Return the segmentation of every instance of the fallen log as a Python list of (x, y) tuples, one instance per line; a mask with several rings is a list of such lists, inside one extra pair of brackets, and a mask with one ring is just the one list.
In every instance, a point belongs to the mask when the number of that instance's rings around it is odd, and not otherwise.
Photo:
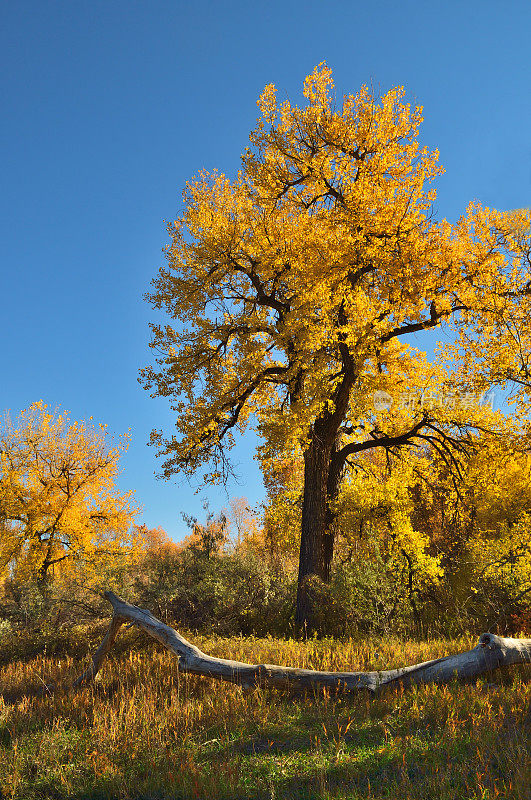
[(396, 669), (368, 672), (328, 672), (265, 664), (257, 665), (209, 656), (188, 641), (175, 630), (154, 617), (150, 611), (127, 603), (110, 591), (103, 594), (113, 607), (113, 616), (105, 638), (93, 656), (89, 668), (74, 682), (74, 688), (94, 680), (122, 625), (128, 623), (137, 626), (162, 644), (178, 658), (178, 669), (183, 672), (228, 681), (246, 688), (262, 686), (300, 691), (320, 687), (346, 691), (367, 690), (374, 694), (386, 686), (399, 684), (406, 686), (430, 682), (444, 684), (455, 680), (468, 681), (499, 668), (522, 663), (531, 663), (531, 639), (503, 638), (490, 633), (482, 634), (476, 647), (466, 652)]

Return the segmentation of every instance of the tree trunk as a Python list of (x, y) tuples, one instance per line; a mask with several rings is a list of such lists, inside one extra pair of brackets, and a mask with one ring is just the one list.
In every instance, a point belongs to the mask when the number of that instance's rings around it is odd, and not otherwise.
[(328, 443), (324, 435), (314, 432), (311, 443), (304, 456), (304, 486), (296, 618), (296, 627), (305, 633), (313, 632), (318, 629), (315, 611), (316, 602), (314, 578), (329, 583), (334, 547), (334, 516), (330, 505), (336, 500), (342, 471), (342, 465), (336, 454), (334, 443), (336, 431), (332, 432), (328, 431)]
[(37, 581), (37, 587), (42, 597), (44, 597), (49, 586), (50, 582), (50, 577), (49, 572), (52, 561), (53, 533), (48, 540), (45, 555), (42, 563), (39, 569)]
[(306, 633), (316, 629), (315, 609), (315, 588), (312, 584), (316, 578), (324, 582), (330, 577), (326, 567), (325, 550), (325, 538), (327, 518), (327, 492), (331, 447), (314, 432), (309, 446), (304, 456), (304, 486), (298, 583), (296, 617), (296, 626)]
[(332, 509), (333, 503), (337, 499), (340, 482), (343, 469), (343, 464), (338, 455), (335, 443), (331, 451), (327, 484), (327, 497), (325, 523), (325, 530), (323, 542), (324, 566), (324, 579), (327, 583), (330, 578), (331, 567), (333, 558), (335, 533), (334, 525), (335, 521), (335, 514)]
[(91, 665), (74, 683), (74, 689), (94, 679), (122, 624), (129, 623), (136, 625), (161, 643), (178, 658), (177, 666), (180, 671), (231, 682), (247, 688), (261, 686), (292, 690), (310, 690), (322, 686), (335, 690), (352, 691), (363, 689), (375, 693), (387, 686), (429, 683), (446, 684), (456, 680), (469, 681), (500, 667), (531, 662), (531, 639), (518, 639), (504, 638), (488, 633), (482, 635), (477, 646), (467, 652), (396, 669), (373, 672), (327, 672), (264, 664), (257, 665), (209, 656), (190, 643), (176, 631), (155, 618), (150, 611), (126, 603), (108, 590), (104, 595), (113, 607), (113, 617), (105, 638), (93, 657)]

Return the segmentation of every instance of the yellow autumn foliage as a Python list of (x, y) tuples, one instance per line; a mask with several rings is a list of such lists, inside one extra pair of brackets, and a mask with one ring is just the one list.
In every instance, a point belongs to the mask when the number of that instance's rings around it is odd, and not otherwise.
[[(230, 473), (229, 455), (237, 434), (252, 426), (262, 438), (261, 462), (303, 460), (301, 576), (317, 575), (326, 579), (332, 549), (324, 544), (331, 529), (328, 522), (348, 467), (370, 448), (388, 452), (416, 447), (434, 450), (453, 464), (480, 443), (504, 432), (504, 419), (478, 403), (478, 393), (523, 366), (518, 341), (529, 344), (531, 309), (531, 211), (499, 212), (472, 201), (456, 223), (434, 218), (435, 180), (443, 172), (437, 153), (419, 144), (422, 109), (407, 102), (404, 87), (393, 88), (378, 98), (365, 87), (336, 101), (331, 70), (322, 62), (303, 83), (304, 105), (278, 100), (273, 84), (266, 87), (258, 102), (260, 114), (234, 179), (216, 171), (199, 173), (184, 189), (182, 214), (168, 226), (167, 264), (160, 269), (148, 300), (169, 315), (168, 323), (152, 325), (155, 363), (143, 369), (141, 380), (153, 396), (167, 397), (177, 418), (175, 432), (152, 431), (152, 440), (162, 459), (162, 475), (169, 479), (175, 472), (200, 473), (206, 482), (222, 482)], [(414, 333), (445, 327), (454, 342), (433, 365), (407, 341)], [(310, 601), (299, 592), (298, 623), (306, 625)], [(402, 523), (398, 526), (406, 545), (413, 536)], [(526, 409), (522, 394), (515, 415), (521, 420)], [(375, 395), (391, 397), (391, 403), (375, 405)], [(525, 424), (517, 421), (518, 435), (526, 436)]]
[(0, 432), (0, 578), (8, 575), (36, 580), (43, 585), (54, 571), (63, 573), (77, 564), (87, 575), (103, 562), (110, 563), (134, 545), (135, 539), (131, 526), (138, 509), (134, 505), (133, 492), (120, 493), (116, 486), (120, 458), (129, 443), (126, 435), (117, 446), (109, 446), (106, 425), (93, 426), (84, 422), (70, 422), (67, 413), (51, 413), (42, 401), (35, 403), (13, 420), (6, 414)]

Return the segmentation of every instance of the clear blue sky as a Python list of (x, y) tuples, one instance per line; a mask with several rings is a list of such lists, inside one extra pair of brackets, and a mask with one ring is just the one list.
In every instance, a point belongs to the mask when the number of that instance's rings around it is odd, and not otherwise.
[[(410, 98), (425, 106), (424, 142), (439, 148), (446, 173), (439, 181), (438, 214), (454, 220), (472, 198), (499, 209), (531, 206), (531, 4), (529, 0), (355, 1), (182, 2), (163, 0), (62, 0), (3, 0), (0, 29), (2, 178), (1, 355), (0, 407), (16, 413), (36, 400), (68, 409), (74, 419), (92, 416), (118, 434), (131, 427), (133, 442), (123, 464), (122, 488), (135, 488), (148, 526), (161, 525), (177, 539), (186, 532), (179, 512), (200, 513), (200, 497), (208, 496), (215, 511), (227, 502), (225, 493), (212, 490), (197, 495), (187, 483), (157, 481), (155, 452), (146, 445), (151, 427), (170, 427), (173, 421), (164, 400), (152, 400), (137, 382), (137, 371), (150, 360), (148, 322), (154, 316), (142, 297), (161, 263), (166, 234), (163, 221), (178, 215), (183, 182), (205, 167), (234, 174), (257, 115), (256, 101), (265, 84), (275, 82), (280, 93), (297, 100), (304, 77), (323, 59), (333, 68), (338, 96), (370, 82), (379, 91), (404, 83)], [(237, 453), (242, 479), (228, 491), (257, 503), (264, 494), (250, 439), (242, 443)]]

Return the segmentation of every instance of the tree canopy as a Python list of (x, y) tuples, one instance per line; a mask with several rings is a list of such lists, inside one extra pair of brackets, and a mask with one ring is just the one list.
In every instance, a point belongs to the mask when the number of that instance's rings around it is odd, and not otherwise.
[[(203, 469), (206, 481), (226, 478), (234, 433), (252, 423), (262, 437), (262, 458), (277, 458), (283, 453), (301, 453), (304, 467), (298, 620), (302, 625), (311, 618), (311, 598), (307, 587), (313, 576), (326, 580), (332, 556), (334, 504), (346, 469), (355, 468), (357, 455), (377, 447), (393, 453), (405, 446), (436, 448), (451, 466), (484, 435), (491, 435), (503, 422), (474, 398), (464, 401), (460, 392), (487, 383), (471, 380), (478, 360), (470, 356), (460, 374), (451, 363), (432, 365), (403, 338), (444, 324), (461, 334), (461, 354), (474, 352), (470, 342), (492, 356), (482, 374), (500, 361), (503, 347), (491, 341), (501, 318), (506, 321), (531, 291), (529, 211), (495, 212), (474, 201), (456, 223), (434, 220), (435, 178), (443, 172), (436, 153), (418, 144), (423, 109), (406, 104), (404, 88), (396, 87), (377, 100), (366, 87), (335, 104), (331, 70), (323, 63), (304, 82), (305, 106), (277, 102), (274, 86), (268, 85), (259, 99), (260, 115), (236, 178), (203, 172), (185, 187), (183, 214), (167, 227), (172, 238), (149, 300), (157, 308), (166, 310), (175, 323), (152, 326), (156, 364), (142, 370), (142, 382), (155, 395), (168, 396), (176, 413), (176, 433), (168, 437), (156, 430), (151, 437), (163, 457), (163, 476)], [(375, 404), (375, 392), (390, 396), (390, 403)], [(524, 328), (528, 322), (521, 313), (516, 319)], [(422, 400), (428, 388), (434, 401)], [(407, 392), (408, 402), (397, 402)]]
[(136, 511), (133, 501), (133, 492), (120, 493), (116, 486), (120, 456), (128, 445), (125, 437), (117, 447), (108, 446), (106, 425), (95, 428), (83, 422), (71, 422), (66, 414), (49, 412), (43, 402), (36, 402), (13, 421), (6, 415), (0, 434), (0, 577), (13, 572), (36, 579), (41, 586), (45, 584), (52, 569), (57, 566), (81, 561), (87, 571), (99, 555), (110, 557), (129, 542), (129, 533)]

